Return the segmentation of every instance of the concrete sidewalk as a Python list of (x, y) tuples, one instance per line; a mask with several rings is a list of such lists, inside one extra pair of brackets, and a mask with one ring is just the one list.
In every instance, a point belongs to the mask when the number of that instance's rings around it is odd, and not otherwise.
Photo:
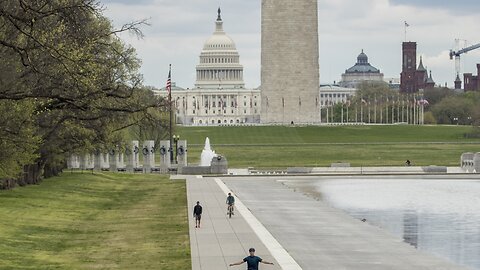
[[(190, 243), (191, 247), (192, 267), (193, 270), (205, 270), (246, 269), (245, 264), (240, 266), (228, 267), (230, 263), (241, 261), (244, 257), (248, 256), (248, 249), (253, 246), (256, 250), (256, 255), (267, 261), (273, 262), (276, 265), (261, 265), (259, 269), (276, 270), (282, 269), (256, 234), (237, 209), (234, 215), (230, 220), (226, 214), (226, 195), (213, 178), (204, 178), (193, 176), (187, 178), (187, 192), (189, 220)], [(195, 222), (193, 216), (193, 208), (197, 201), (199, 201), (203, 208), (201, 224), (201, 228), (195, 228)]]

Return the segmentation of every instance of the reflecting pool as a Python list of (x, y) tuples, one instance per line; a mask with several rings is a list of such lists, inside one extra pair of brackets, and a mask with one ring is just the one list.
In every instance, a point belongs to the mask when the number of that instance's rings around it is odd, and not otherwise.
[(463, 179), (448, 179), (420, 177), (391, 178), (385, 177), (374, 178), (344, 177), (340, 178), (324, 177), (313, 180), (303, 180), (281, 181), (286, 185), (321, 200), (334, 207), (345, 211), (355, 218), (364, 219), (370, 224), (383, 228), (419, 249), (468, 267), (475, 269), (480, 269), (480, 182), (477, 178), (473, 180)]

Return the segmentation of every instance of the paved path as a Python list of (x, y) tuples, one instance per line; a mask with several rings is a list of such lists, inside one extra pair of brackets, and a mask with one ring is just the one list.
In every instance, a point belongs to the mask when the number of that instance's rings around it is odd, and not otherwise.
[[(261, 257), (267, 261), (274, 262), (275, 266), (267, 265), (261, 265), (260, 269), (271, 270), (277, 270), (281, 269), (277, 262), (238, 210), (230, 220), (226, 214), (225, 193), (213, 178), (207, 178), (187, 177), (187, 194), (189, 209), (189, 224), (192, 264), (192, 270), (203, 270), (246, 269), (245, 264), (240, 266), (228, 267), (229, 263), (241, 261), (244, 257), (248, 255), (248, 248), (253, 247), (257, 250), (256, 255)], [(196, 201), (200, 201), (203, 208), (202, 220), (202, 224), (201, 228), (195, 228), (195, 224), (192, 211)]]

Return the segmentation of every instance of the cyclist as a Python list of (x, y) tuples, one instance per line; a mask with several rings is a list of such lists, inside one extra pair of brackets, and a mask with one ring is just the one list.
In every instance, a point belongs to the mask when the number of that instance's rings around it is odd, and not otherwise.
[(232, 193), (228, 193), (228, 195), (226, 199), (226, 204), (228, 205), (227, 210), (227, 216), (231, 210), (232, 214), (233, 216), (234, 214), (233, 212), (234, 208), (235, 198), (230, 194)]

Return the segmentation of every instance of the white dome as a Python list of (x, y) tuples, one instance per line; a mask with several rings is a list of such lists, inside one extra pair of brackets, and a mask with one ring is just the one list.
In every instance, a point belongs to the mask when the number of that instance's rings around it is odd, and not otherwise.
[(214, 32), (206, 41), (200, 56), (200, 63), (196, 66), (197, 79), (195, 85), (196, 88), (202, 88), (206, 89), (213, 88), (244, 88), (243, 75), (243, 67), (239, 61), (239, 55), (234, 42), (223, 30), (223, 22), (220, 13), (220, 9), (218, 9), (218, 16), (215, 22), (216, 27)]
[(221, 18), (220, 12), (220, 8), (219, 7), (217, 20), (215, 21), (216, 27), (215, 31), (211, 37), (205, 42), (203, 50), (204, 49), (209, 51), (214, 50), (236, 50), (236, 47), (234, 41), (228, 36), (226, 34), (223, 29), (223, 22)]
[(205, 43), (203, 49), (206, 50), (236, 50), (236, 47), (234, 41), (228, 36), (223, 32), (215, 32)]

